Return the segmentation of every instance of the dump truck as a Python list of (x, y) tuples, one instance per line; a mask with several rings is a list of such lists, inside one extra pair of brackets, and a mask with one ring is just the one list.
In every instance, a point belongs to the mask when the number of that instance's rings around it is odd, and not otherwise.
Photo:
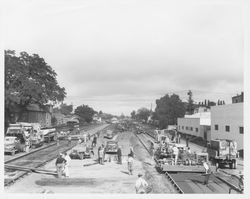
[(237, 149), (237, 145), (236, 141), (232, 140), (217, 139), (215, 140), (211, 140), (208, 144), (207, 150), (209, 157), (210, 160), (215, 164), (216, 168), (218, 168), (222, 166), (229, 165), (230, 169), (236, 169), (237, 165), (237, 160), (239, 153), (238, 155)]

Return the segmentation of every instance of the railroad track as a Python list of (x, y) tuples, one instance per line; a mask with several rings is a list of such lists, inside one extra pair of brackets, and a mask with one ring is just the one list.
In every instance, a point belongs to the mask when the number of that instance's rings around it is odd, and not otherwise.
[[(178, 192), (187, 193), (229, 193), (229, 189), (232, 189), (236, 191), (234, 192), (240, 193), (242, 192), (238, 189), (236, 184), (231, 181), (230, 177), (226, 178), (223, 178), (221, 173), (214, 173), (210, 178), (209, 185), (203, 185), (203, 178), (204, 178), (201, 174), (193, 173), (171, 173), (166, 172), (165, 174), (169, 180), (171, 182)], [(154, 136), (148, 132), (146, 130), (143, 135), (149, 136), (151, 140), (155, 140)], [(146, 149), (146, 144), (142, 144)], [(139, 137), (140, 142), (142, 143), (142, 142)], [(149, 151), (148, 148), (147, 151)]]
[[(72, 141), (70, 146), (68, 146), (68, 142), (65, 140), (61, 140), (59, 145), (58, 147), (56, 143), (53, 144), (35, 151), (33, 151), (22, 156), (11, 159), (12, 160), (5, 161), (6, 167), (11, 163), (11, 165), (19, 166), (23, 167), (38, 168), (43, 166), (57, 157), (59, 153), (68, 151), (69, 150), (76, 146), (78, 142), (76, 141)], [(31, 172), (25, 171), (16, 171), (14, 169), (15, 173), (16, 174), (12, 177), (5, 179), (4, 183), (5, 187), (13, 184), (17, 181), (29, 174)], [(7, 174), (11, 175), (13, 170), (13, 169), (5, 169), (5, 174)], [(92, 132), (91, 137), (95, 134), (103, 129)], [(91, 129), (95, 127), (91, 127), (90, 129), (88, 128), (89, 131)], [(108, 126), (107, 125), (104, 129), (108, 128)]]
[[(177, 192), (178, 193), (182, 194), (184, 193), (180, 187), (178, 185), (171, 177), (168, 173), (167, 171), (165, 174), (167, 178), (173, 187)], [(151, 156), (151, 152), (150, 150), (148, 145), (147, 147), (147, 144), (143, 142), (141, 138), (140, 137), (140, 133), (139, 135), (135, 133), (134, 133), (135, 135), (138, 139), (142, 145), (147, 151)], [(155, 161), (156, 163), (156, 160)]]

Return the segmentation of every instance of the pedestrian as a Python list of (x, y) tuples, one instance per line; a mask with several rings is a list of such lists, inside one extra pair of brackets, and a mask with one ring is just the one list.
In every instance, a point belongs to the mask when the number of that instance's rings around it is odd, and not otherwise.
[(140, 173), (138, 175), (138, 179), (137, 179), (135, 184), (136, 194), (144, 194), (148, 191), (146, 191), (149, 185), (148, 184), (145, 179), (142, 178), (143, 175)]
[(127, 161), (128, 163), (128, 167), (129, 175), (133, 175), (133, 158), (130, 153), (129, 155), (128, 153), (128, 161)]
[(68, 146), (72, 145), (71, 144), (71, 136), (68, 136)]
[(88, 136), (88, 141), (90, 141), (91, 137), (89, 133), (88, 132), (87, 138)]
[(122, 154), (121, 147), (120, 145), (117, 151), (118, 164), (122, 164)]
[(64, 170), (65, 177), (69, 177), (69, 166), (71, 159), (69, 155), (65, 152), (63, 157), (66, 161), (65, 165)]
[(65, 168), (65, 165), (66, 161), (63, 157), (63, 155), (61, 152), (56, 160), (56, 164), (55, 162), (57, 172), (57, 176), (58, 178), (62, 178), (63, 172)]
[(203, 161), (203, 166), (205, 170), (205, 174), (204, 185), (208, 185), (209, 183), (209, 179), (211, 174), (211, 170), (208, 163), (205, 161)]
[(177, 165), (178, 158), (179, 152), (179, 150), (175, 144), (173, 148), (172, 147), (174, 157), (175, 161), (174, 159), (174, 164)]

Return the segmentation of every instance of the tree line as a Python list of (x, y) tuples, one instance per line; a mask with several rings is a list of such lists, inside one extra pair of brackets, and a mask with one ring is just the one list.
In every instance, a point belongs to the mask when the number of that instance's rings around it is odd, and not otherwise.
[[(167, 94), (159, 99), (156, 99), (156, 107), (154, 111), (150, 110), (146, 108), (141, 108), (136, 111), (134, 109), (131, 113), (131, 118), (133, 119), (140, 120), (146, 122), (152, 121), (153, 122), (161, 129), (165, 128), (169, 125), (176, 125), (177, 123), (177, 118), (182, 117), (186, 114), (190, 115), (194, 113), (195, 108), (200, 107), (204, 107), (209, 108), (212, 106), (216, 105), (216, 103), (212, 101), (206, 100), (203, 102), (195, 103), (193, 99), (193, 94), (191, 90), (190, 89), (187, 93), (188, 97), (187, 102), (182, 101), (178, 95), (176, 94)], [(220, 100), (218, 100), (218, 105), (225, 104), (225, 102)]]

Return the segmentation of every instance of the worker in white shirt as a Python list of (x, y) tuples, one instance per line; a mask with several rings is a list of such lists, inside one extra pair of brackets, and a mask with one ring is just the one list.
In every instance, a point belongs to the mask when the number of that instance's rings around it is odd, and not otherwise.
[(139, 194), (145, 194), (146, 192), (147, 186), (148, 188), (148, 183), (142, 178), (142, 174), (140, 172), (138, 175), (138, 179), (136, 181), (135, 185), (136, 193)]
[(66, 161), (65, 165), (64, 170), (65, 177), (69, 177), (69, 166), (71, 159), (69, 155), (65, 152), (64, 155), (64, 157), (63, 157)]
[(128, 167), (129, 175), (133, 175), (133, 158), (131, 154), (128, 154), (128, 161), (127, 159)]
[(207, 162), (205, 161), (203, 161), (203, 166), (205, 170), (205, 176), (204, 174), (205, 178), (204, 181), (204, 185), (208, 185), (210, 174), (211, 176), (211, 170)]
[(175, 159), (174, 164), (177, 165), (178, 156), (179, 154), (179, 150), (175, 144), (173, 148), (172, 147), (174, 157)]

